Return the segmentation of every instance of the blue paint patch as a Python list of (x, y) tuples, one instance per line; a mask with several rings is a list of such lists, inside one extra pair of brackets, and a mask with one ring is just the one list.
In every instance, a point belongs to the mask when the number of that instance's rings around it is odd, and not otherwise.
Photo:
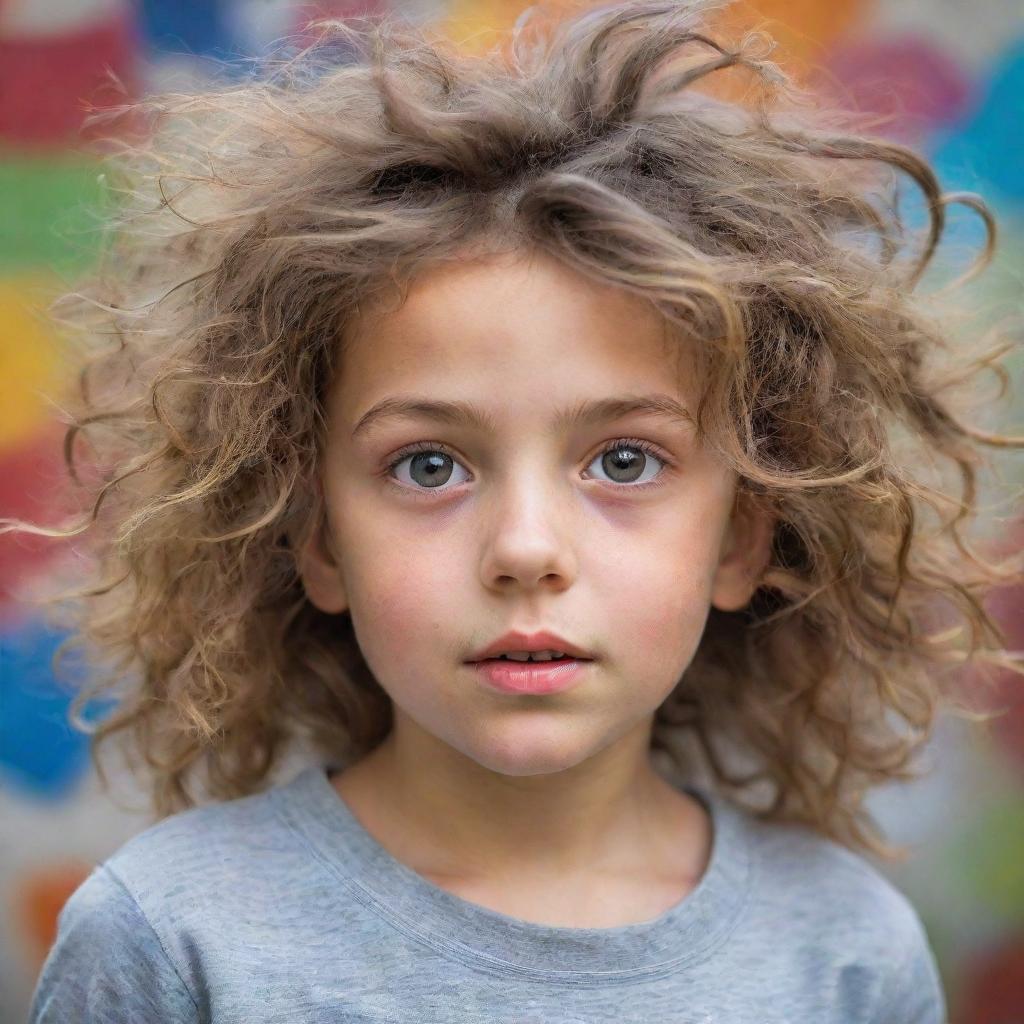
[[(0, 629), (0, 776), (5, 784), (43, 800), (63, 799), (72, 791), (89, 767), (89, 736), (73, 727), (67, 717), (76, 687), (83, 677), (74, 653), (68, 654), (60, 663), (61, 680), (54, 678), (52, 656), (66, 635), (56, 633), (39, 622), (30, 622)], [(117, 703), (106, 699), (92, 701), (83, 712), (82, 718), (92, 725)]]
[[(990, 208), (1004, 232), (1013, 223), (1024, 202), (1024, 120), (1020, 113), (1020, 96), (1024, 94), (1024, 37), (1014, 42), (993, 67), (990, 78), (976, 87), (977, 100), (962, 119), (932, 134), (924, 148), (944, 192), (970, 192), (978, 194)], [(984, 248), (986, 237), (985, 226), (978, 213), (957, 203), (946, 209), (947, 220), (938, 255), (928, 273), (927, 288), (944, 284), (971, 265)], [(901, 175), (900, 204), (908, 230), (922, 241), (927, 218), (923, 195), (909, 179)]]
[(229, 50), (233, 42), (229, 31), (225, 0), (144, 0), (140, 8), (140, 25), (147, 45), (156, 51), (222, 58), (230, 55)]
[(939, 142), (933, 154), (947, 189), (984, 191), (992, 185), (1015, 203), (1024, 200), (1024, 117), (1021, 112), (1021, 97), (1024, 93), (1024, 37), (1009, 48), (993, 69), (988, 84), (980, 90), (980, 101), (966, 121)]

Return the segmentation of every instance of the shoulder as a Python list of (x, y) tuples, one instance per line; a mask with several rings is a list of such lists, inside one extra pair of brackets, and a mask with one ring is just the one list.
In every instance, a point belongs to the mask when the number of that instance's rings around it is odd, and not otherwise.
[(116, 874), (132, 875), (137, 866), (148, 866), (153, 859), (163, 861), (170, 857), (215, 859), (238, 852), (240, 839), (245, 844), (255, 837), (273, 835), (279, 826), (274, 805), (275, 795), (273, 789), (235, 799), (190, 808), (171, 815), (145, 828), (128, 840), (104, 862)]
[(891, 939), (897, 936), (912, 938), (920, 924), (916, 911), (905, 894), (865, 857), (804, 825), (766, 822), (747, 815), (747, 830), (752, 842), (762, 884), (767, 887), (762, 895), (790, 907), (800, 907), (811, 921), (820, 916), (833, 920), (842, 913), (855, 929), (874, 933), (881, 929)]
[(104, 936), (114, 930), (112, 941), (131, 960), (141, 942), (155, 966), (176, 976), (201, 1005), (207, 982), (208, 959), (216, 957), (225, 937), (240, 933), (251, 923), (269, 919), (289, 877), (302, 878), (303, 849), (279, 813), (274, 788), (266, 792), (180, 811), (138, 832), (98, 866), (66, 904), (59, 920), (59, 931), (65, 935), (65, 945), (83, 949), (91, 939), (100, 950), (107, 944)]
[[(766, 822), (742, 812), (753, 855), (757, 880), (753, 914), (769, 933), (775, 927), (776, 941), (801, 962), (792, 966), (821, 981), (827, 977), (843, 1003), (851, 1008), (849, 1019), (881, 1024), (944, 1024), (946, 1009), (942, 983), (924, 924), (910, 899), (867, 858), (822, 835), (808, 826)], [(778, 933), (778, 922), (788, 923), (784, 933)]]
[(30, 1014), (31, 1024), (42, 1024), (73, 1019), (88, 1024), (93, 1021), (132, 1020), (142, 1024), (172, 1019), (184, 1022), (198, 1018), (198, 1002), (137, 902), (117, 877), (102, 865), (95, 868), (65, 903), (58, 916), (57, 935), (37, 979)]
[(119, 879), (102, 864), (96, 866), (65, 902), (57, 918), (58, 927), (62, 937), (77, 940), (83, 935), (90, 940), (103, 940), (113, 936), (137, 936), (144, 942), (153, 936), (148, 921), (135, 900)]
[(264, 871), (271, 871), (296, 850), (294, 837), (276, 809), (276, 790), (269, 791), (178, 812), (137, 833), (110, 856), (102, 865), (123, 884), (159, 928), (161, 915), (168, 910), (203, 904), (204, 896), (218, 894), (221, 903), (230, 903), (231, 893), (246, 885), (248, 880)]

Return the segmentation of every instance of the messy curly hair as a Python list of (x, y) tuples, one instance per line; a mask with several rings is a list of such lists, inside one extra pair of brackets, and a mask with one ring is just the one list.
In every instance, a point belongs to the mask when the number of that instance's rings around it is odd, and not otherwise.
[[(89, 533), (89, 578), (71, 596), (72, 644), (86, 650), (93, 671), (72, 707), (77, 726), (93, 733), (92, 753), (117, 733), (142, 757), (158, 817), (197, 803), (193, 783), (218, 800), (263, 789), (290, 743), (302, 738), (336, 761), (359, 759), (391, 728), (391, 703), (361, 655), (348, 613), (326, 615), (305, 598), (295, 555), (324, 515), (316, 474), (324, 442), (324, 395), (356, 312), (429, 265), (467, 252), (537, 247), (585, 274), (649, 299), (680, 339), (696, 340), (702, 386), (695, 427), (776, 523), (770, 561), (747, 608), (729, 613), (712, 608), (695, 658), (656, 714), (651, 750), (682, 776), (702, 766), (741, 804), (752, 786), (769, 786), (768, 805), (747, 808), (763, 818), (807, 823), (838, 842), (894, 857), (862, 803), (869, 787), (907, 777), (957, 668), (982, 660), (1020, 671), (981, 601), (987, 587), (1019, 577), (1021, 561), (986, 562), (963, 534), (977, 516), (981, 447), (1024, 446), (1024, 439), (977, 430), (953, 412), (957, 388), (997, 365), (1012, 343), (951, 347), (934, 302), (927, 313), (911, 294), (939, 244), (949, 203), (967, 204), (986, 222), (987, 243), (971, 274), (990, 259), (996, 230), (986, 205), (972, 193), (943, 194), (929, 163), (904, 146), (854, 130), (839, 113), (822, 114), (772, 61), (761, 31), (726, 44), (708, 28), (717, 5), (697, 0), (634, 0), (520, 23), (498, 48), (478, 57), (392, 15), (317, 23), (314, 43), (269, 58), (265, 71), (197, 94), (164, 95), (125, 106), (148, 130), (105, 157), (122, 200), (94, 275), (55, 309), (83, 337), (78, 389), (64, 443), (68, 469), (84, 502), (69, 528), (18, 527), (53, 537)], [(909, 232), (896, 200), (901, 183), (916, 186), (928, 214), (923, 232)], [(88, 701), (116, 694), (114, 712), (92, 725), (80, 717)], [(710, 89), (723, 72), (742, 77), (744, 89)], [(88, 460), (74, 453), (78, 433), (92, 442)]]

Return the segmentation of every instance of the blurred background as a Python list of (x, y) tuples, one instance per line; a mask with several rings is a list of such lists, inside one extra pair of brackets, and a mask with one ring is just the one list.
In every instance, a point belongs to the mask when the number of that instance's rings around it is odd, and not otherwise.
[[(129, 97), (157, 89), (200, 86), (235, 56), (258, 55), (320, 14), (343, 16), (388, 8), (437, 26), (468, 51), (484, 50), (529, 6), (521, 0), (325, 0), (311, 4), (271, 0), (0, 0), (0, 514), (49, 522), (48, 495), (62, 475), (61, 353), (45, 307), (90, 266), (100, 242), (101, 211), (108, 207), (98, 159), (81, 130), (86, 101), (98, 106), (123, 101), (105, 74), (112, 71)], [(721, 17), (762, 22), (781, 43), (774, 56), (801, 81), (837, 104), (880, 114), (878, 133), (915, 145), (934, 161), (945, 189), (978, 191), (993, 208), (1002, 230), (994, 266), (963, 292), (976, 314), (971, 330), (1021, 312), (1024, 253), (1024, 14), (1013, 0), (752, 0), (725, 10)], [(902, 865), (877, 864), (919, 909), (939, 961), (954, 1024), (1024, 1024), (1024, 713), (1023, 686), (1008, 675), (985, 689), (987, 703), (1004, 711), (988, 726), (944, 719), (926, 751), (924, 779), (873, 793), (870, 803), (890, 840), (910, 845), (913, 855)], [(149, 823), (140, 800), (122, 807), (101, 792), (88, 760), (87, 739), (65, 721), (70, 695), (54, 681), (50, 658), (60, 639), (26, 597), (53, 580), (74, 549), (66, 542), (0, 535), (0, 1023), (24, 1021), (37, 973), (53, 938), (58, 909), (94, 866)], [(994, 504), (982, 536), (993, 551), (1024, 543), (1022, 514), (1007, 501), (1024, 477), (1020, 456), (1004, 460), (1002, 481), (985, 492)], [(953, 209), (945, 250), (947, 271), (959, 269), (983, 237), (971, 211)], [(1016, 649), (1024, 648), (1024, 606), (1019, 589), (993, 592), (990, 607)], [(1018, 391), (985, 426), (1021, 433), (1021, 354), (1007, 363)], [(117, 790), (131, 795), (131, 779)]]

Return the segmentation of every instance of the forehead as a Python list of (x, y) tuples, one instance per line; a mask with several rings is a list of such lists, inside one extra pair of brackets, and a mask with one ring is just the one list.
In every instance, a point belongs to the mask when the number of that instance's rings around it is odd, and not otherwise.
[(332, 388), (331, 407), (352, 426), (370, 406), (395, 394), (414, 392), (485, 403), (498, 414), (522, 415), (551, 404), (633, 393), (663, 392), (692, 408), (697, 393), (692, 343), (683, 340), (651, 302), (620, 287), (587, 276), (550, 255), (534, 250), (434, 265), (413, 278), (402, 303), (378, 303), (346, 326), (344, 355)]

